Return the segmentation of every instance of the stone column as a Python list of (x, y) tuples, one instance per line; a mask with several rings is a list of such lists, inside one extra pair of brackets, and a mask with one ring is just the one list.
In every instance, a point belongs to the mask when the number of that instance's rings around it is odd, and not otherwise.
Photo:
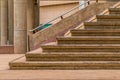
[(28, 45), (28, 51), (30, 51), (32, 47), (32, 44), (30, 43), (32, 43), (30, 39), (31, 36), (30, 31), (31, 30), (34, 28), (34, 0), (29, 0), (28, 2), (27, 15), (27, 29), (28, 41), (27, 39), (28, 43), (27, 41)]
[(14, 52), (18, 54), (22, 54), (20, 53), (25, 54), (27, 50), (27, 0), (14, 0)]
[(14, 36), (13, 38), (14, 32), (14, 15), (13, 8), (14, 10), (13, 4), (13, 0), (8, 0), (8, 23), (9, 35), (8, 40), (9, 38), (9, 44), (12, 45), (13, 45), (13, 40)]
[(1, 0), (1, 44), (2, 46), (7, 44), (7, 34), (8, 30), (7, 32), (8, 24), (8, 0)]

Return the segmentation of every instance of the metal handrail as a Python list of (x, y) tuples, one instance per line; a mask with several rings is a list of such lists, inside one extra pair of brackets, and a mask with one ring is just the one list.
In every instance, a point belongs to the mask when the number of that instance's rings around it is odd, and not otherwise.
[[(50, 23), (50, 22), (54, 21), (59, 18), (63, 18), (63, 16), (67, 14), (80, 7), (83, 6), (83, 5), (88, 3), (88, 6), (90, 4), (90, 0), (87, 0), (85, 3), (73, 8), (70, 10), (62, 14), (51, 20), (46, 23), (39, 26), (29, 31), (32, 32), (33, 32), (38, 29), (42, 27), (42, 26), (46, 26), (45, 25)], [(98, 0), (95, 1), (98, 2)]]

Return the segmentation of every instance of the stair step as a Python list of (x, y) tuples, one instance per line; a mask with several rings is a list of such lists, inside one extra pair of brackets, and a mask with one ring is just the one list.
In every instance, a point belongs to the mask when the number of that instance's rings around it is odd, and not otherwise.
[(109, 8), (109, 13), (112, 14), (120, 14), (120, 8)]
[(120, 45), (118, 44), (82, 44), (78, 45), (46, 45), (42, 46), (43, 50), (43, 52), (120, 52)]
[(103, 29), (101, 30), (108, 29), (120, 29), (120, 22), (118, 21), (112, 21), (114, 22), (108, 21), (109, 22), (104, 21), (106, 22), (84, 22), (85, 29), (90, 29), (88, 30), (95, 29)]
[(71, 37), (57, 37), (57, 41), (58, 45), (61, 44), (59, 45), (64, 44), (120, 44), (120, 36), (73, 36)]
[(67, 53), (62, 53), (64, 52), (60, 53), (58, 52), (56, 53), (52, 52), (54, 53), (39, 54), (32, 53), (30, 54), (26, 54), (26, 57), (27, 61), (120, 61), (120, 53), (114, 53), (116, 52), (110, 53), (111, 52), (106, 53), (108, 52), (103, 53), (99, 52), (92, 52), (86, 53), (82, 52), (78, 53), (80, 52), (74, 53), (76, 52), (72, 53), (73, 52), (69, 53), (71, 52)]
[(18, 70), (16, 69), (23, 70), (45, 70), (43, 69), (48, 70), (46, 69), (53, 70), (72, 70), (87, 69), (120, 69), (120, 61), (24, 61), (20, 59), (21, 60), (17, 60), (9, 63), (11, 71), (12, 70)]
[(84, 25), (87, 26), (120, 26), (120, 22), (113, 22), (109, 21), (107, 22), (84, 22)]
[(97, 21), (120, 21), (120, 15), (114, 14), (116, 15), (96, 15)]
[(71, 35), (74, 36), (120, 36), (120, 30), (84, 30), (78, 29), (75, 29), (71, 30)]

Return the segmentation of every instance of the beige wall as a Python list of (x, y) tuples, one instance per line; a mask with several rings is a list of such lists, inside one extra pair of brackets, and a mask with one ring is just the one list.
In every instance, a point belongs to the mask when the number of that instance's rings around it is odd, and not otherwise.
[(50, 1), (40, 1), (40, 6), (44, 6), (53, 5), (63, 4), (74, 3), (78, 2), (78, 0), (74, 1), (76, 0), (72, 1), (52, 1), (48, 0)]
[[(64, 4), (60, 5), (46, 6), (41, 6), (40, 9), (40, 24), (43, 24), (49, 21), (54, 18), (55, 18), (59, 15), (65, 12), (70, 10), (75, 7), (79, 5), (79, 3), (73, 3), (71, 4)], [(77, 9), (71, 13), (64, 16), (64, 17), (68, 16), (73, 13), (77, 11), (76, 10), (78, 11), (78, 9)], [(60, 19), (59, 17), (59, 19), (55, 21), (55, 22), (61, 20)], [(54, 22), (53, 22), (53, 23), (54, 23)]]
[[(43, 24), (55, 18), (59, 15), (65, 12), (70, 10), (75, 7), (79, 5), (79, 0), (75, 0), (71, 1), (70, 0), (68, 1), (69, 0), (62, 1), (55, 0), (57, 1), (50, 0), (48, 1), (43, 0), (45, 1), (41, 0), (40, 1), (40, 5), (39, 3), (40, 9), (39, 7), (40, 11), (39, 9), (40, 13), (39, 20), (40, 18), (39, 23), (42, 24)], [(113, 0), (98, 0), (99, 4), (100, 3), (108, 1), (113, 1)], [(78, 9), (77, 9), (71, 13), (64, 16), (65, 17), (71, 15), (71, 14), (76, 12)], [(51, 23), (53, 24), (61, 20), (61, 18), (60, 18), (55, 21)], [(91, 4), (97, 1), (95, 0), (91, 0), (90, 3)], [(118, 1), (119, 0), (115, 0), (114, 1)]]

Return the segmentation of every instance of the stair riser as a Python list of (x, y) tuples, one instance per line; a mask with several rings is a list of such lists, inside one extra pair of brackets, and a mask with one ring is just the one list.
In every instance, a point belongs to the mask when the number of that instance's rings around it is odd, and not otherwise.
[(77, 30), (73, 30), (75, 31), (71, 31), (71, 35), (74, 36), (120, 36), (120, 31), (114, 31), (116, 30), (111, 31), (107, 31), (109, 30), (105, 31), (102, 30), (100, 31), (95, 30), (97, 31), (85, 31)]
[(27, 70), (31, 69), (34, 70), (40, 70), (38, 69), (42, 70), (46, 69), (51, 70), (75, 70), (79, 69), (77, 70), (82, 69), (120, 69), (120, 64), (118, 63), (94, 63), (96, 64), (88, 63), (79, 63), (81, 64), (77, 63), (64, 64), (60, 63), (62, 64), (39, 64), (38, 63), (34, 64), (30, 65), (32, 64), (22, 64), (22, 66), (18, 64), (11, 65), (11, 68), (9, 68), (13, 70), (18, 69), (22, 69), (20, 70), (29, 69)]
[(92, 32), (88, 33), (90, 32), (86, 33), (88, 32), (84, 33), (79, 32), (75, 32), (71, 34), (73, 35), (71, 36), (120, 36), (120, 33), (105, 33), (107, 32), (100, 33), (98, 32), (99, 33), (95, 32), (91, 33)]
[(109, 10), (109, 14), (116, 14), (120, 13), (120, 9), (118, 8), (110, 8)]
[(103, 22), (107, 21), (105, 22), (110, 21), (118, 21), (116, 22), (120, 21), (120, 19), (97, 19), (98, 22)]
[(120, 26), (120, 22), (119, 21), (115, 21), (111, 22), (112, 21), (108, 21), (104, 22), (84, 22), (84, 26), (114, 26), (112, 27), (116, 26)]
[(61, 58), (57, 57), (58, 58), (51, 57), (49, 58), (27, 58), (27, 61), (120, 61), (120, 58), (116, 58), (110, 57), (111, 58), (107, 57), (99, 58), (100, 57), (92, 58), (93, 57), (89, 58), (91, 57), (86, 58), (82, 57), (84, 58), (80, 57), (79, 58), (77, 57), (73, 58), (75, 57), (72, 58), (66, 57)]
[(111, 29), (120, 29), (120, 26), (85, 26), (85, 29), (89, 30), (93, 30), (94, 29), (98, 30)]
[(97, 70), (102, 70), (106, 69), (107, 70), (112, 70), (110, 69), (115, 70), (119, 70), (120, 69), (120, 65), (119, 67), (10, 67), (10, 70), (94, 70), (99, 69)]
[(50, 53), (44, 54), (36, 54), (32, 55), (30, 54), (26, 54), (26, 57), (27, 61), (96, 61), (94, 60), (99, 61), (101, 60), (106, 61), (117, 61), (118, 60), (119, 62), (120, 58), (120, 54), (116, 53), (118, 54), (114, 53), (116, 54), (112, 53), (114, 54), (104, 53), (106, 54), (98, 53), (100, 54), (96, 53), (96, 54), (91, 53), (93, 54), (89, 54), (81, 53), (83, 54), (79, 53), (75, 54), (74, 52), (70, 54), (60, 54), (62, 53), (54, 54), (48, 54)]
[(101, 39), (97, 40), (89, 40), (85, 39), (87, 40), (58, 40), (58, 44), (120, 44), (120, 40), (99, 40)]
[(120, 12), (109, 12), (109, 14), (115, 14), (119, 15), (120, 13)]
[(99, 48), (93, 47), (95, 48), (44, 48), (43, 51), (46, 52), (120, 52), (120, 48), (115, 47), (117, 48)]

